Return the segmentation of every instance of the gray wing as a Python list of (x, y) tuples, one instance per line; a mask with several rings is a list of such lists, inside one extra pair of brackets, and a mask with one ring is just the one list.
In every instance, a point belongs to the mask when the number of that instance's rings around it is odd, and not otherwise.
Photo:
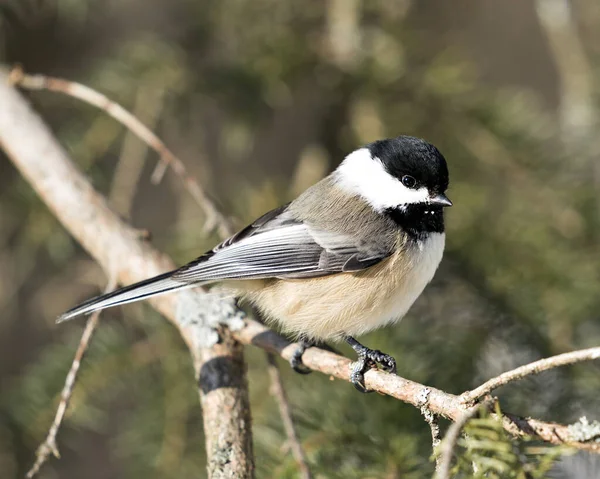
[(172, 279), (185, 282), (207, 282), (228, 279), (293, 278), (305, 278), (316, 277), (339, 273), (360, 271), (376, 264), (392, 253), (391, 245), (382, 246), (371, 240), (360, 239), (351, 235), (330, 231), (315, 227), (293, 217), (287, 210), (287, 205), (268, 213), (249, 226), (219, 245), (210, 252), (178, 270), (173, 274)]

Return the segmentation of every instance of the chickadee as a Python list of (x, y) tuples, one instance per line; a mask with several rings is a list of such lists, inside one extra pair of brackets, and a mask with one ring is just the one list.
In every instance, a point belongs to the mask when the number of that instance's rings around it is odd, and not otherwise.
[(301, 363), (303, 351), (317, 342), (344, 340), (358, 353), (358, 360), (350, 378), (357, 389), (365, 392), (363, 372), (377, 363), (394, 374), (397, 365), (391, 356), (363, 346), (354, 337), (397, 321), (402, 318), (433, 277), (442, 257), (445, 242), (443, 208), (453, 204), (445, 195), (449, 180), (446, 161), (436, 147), (418, 138), (401, 136), (371, 143), (349, 154), (333, 173), (308, 189), (292, 202), (271, 211), (197, 259), (178, 269), (89, 300), (63, 314), (58, 322), (98, 310), (201, 284), (220, 282), (233, 290), (236, 296), (253, 304), (270, 320), (277, 322), (283, 331), (298, 336), (301, 344), (290, 363), (297, 372), (308, 372)]

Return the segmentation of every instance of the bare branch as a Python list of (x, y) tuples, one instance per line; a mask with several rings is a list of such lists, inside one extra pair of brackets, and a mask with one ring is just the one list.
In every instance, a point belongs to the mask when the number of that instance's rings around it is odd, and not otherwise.
[[(138, 138), (130, 129), (123, 139), (121, 150), (108, 197), (109, 202), (116, 211), (126, 218), (130, 218), (131, 207), (143, 169), (149, 145)], [(164, 89), (153, 83), (140, 85), (137, 91), (134, 109), (135, 117), (143, 118), (145, 123), (151, 126), (155, 126), (163, 106)], [(159, 165), (167, 165), (162, 160)]]
[(292, 417), (290, 405), (285, 391), (278, 366), (275, 357), (272, 353), (267, 353), (268, 368), (271, 381), (271, 392), (277, 402), (284, 427), (290, 448), (300, 470), (302, 479), (311, 479), (312, 475), (308, 466), (305, 454), (296, 432)]
[(534, 4), (540, 26), (548, 41), (549, 49), (556, 67), (560, 84), (559, 95), (560, 102), (559, 111), (563, 139), (567, 141), (586, 139), (596, 131), (597, 117), (594, 105), (594, 70), (587, 56), (585, 47), (580, 37), (578, 24), (574, 17), (572, 1), (564, 0), (536, 0)]
[[(56, 141), (47, 127), (32, 110), (20, 94), (10, 86), (7, 75), (0, 71), (0, 145), (58, 219), (107, 271), (114, 267), (119, 283), (128, 284), (172, 270), (175, 266), (172, 261), (139, 239), (139, 232), (127, 225), (108, 208), (105, 198), (98, 194), (69, 158), (64, 150)], [(202, 403), (207, 443), (208, 462), (212, 477), (234, 477), (247, 478), (255, 476), (251, 443), (251, 426), (248, 394), (242, 348), (233, 340), (227, 329), (220, 332), (221, 342), (211, 349), (200, 348), (201, 338), (197, 324), (179, 321), (177, 314), (177, 295), (167, 295), (152, 299), (151, 304), (178, 328), (192, 355)]]
[[(209, 230), (216, 226), (222, 239), (232, 234), (233, 230), (231, 223), (218, 211), (205, 194), (196, 180), (188, 174), (183, 163), (170, 152), (161, 140), (157, 137), (133, 115), (104, 96), (85, 86), (76, 83), (38, 75), (34, 76), (26, 75), (20, 68), (15, 68), (10, 74), (10, 81), (19, 86), (31, 89), (46, 89), (63, 93), (82, 100), (104, 110), (161, 155), (161, 160), (152, 176), (153, 182), (157, 184), (161, 180), (167, 165), (171, 165), (183, 180), (188, 189), (193, 188), (190, 192), (197, 200), (201, 198), (200, 204), (205, 211), (207, 218), (205, 229)], [(311, 477), (303, 450), (297, 439), (289, 406), (276, 364), (272, 363), (271, 368), (271, 374), (272, 388), (277, 392), (276, 397), (279, 403), (283, 422), (289, 439), (294, 457), (298, 463), (304, 477)], [(131, 199), (131, 193), (128, 198)]]
[[(227, 219), (208, 198), (198, 182), (187, 171), (183, 162), (176, 157), (158, 137), (132, 114), (116, 103), (110, 100), (105, 96), (84, 85), (66, 80), (38, 75), (26, 75), (21, 68), (15, 68), (9, 73), (9, 78), (12, 83), (22, 88), (37, 90), (43, 89), (63, 93), (100, 108), (123, 125), (160, 155), (161, 161), (157, 166), (152, 176), (152, 180), (155, 184), (160, 182), (167, 166), (171, 166), (181, 179), (184, 185), (202, 208), (206, 214), (205, 231), (209, 231), (216, 227), (220, 237), (224, 239), (233, 234), (233, 227)], [(310, 472), (306, 463), (306, 458), (299, 443), (294, 439), (295, 433), (288, 405), (280, 408), (282, 419), (289, 437), (294, 455), (305, 478), (310, 476)], [(274, 374), (279, 375), (279, 370), (270, 375), (275, 389), (280, 391), (284, 395), (283, 384), (275, 378)], [(115, 182), (113, 193), (118, 190), (129, 192), (125, 201), (130, 204), (132, 196), (130, 192), (131, 188), (118, 188)], [(141, 89), (138, 100), (149, 95)], [(277, 400), (285, 400), (285, 396), (279, 396)], [(130, 210), (128, 205), (123, 212)], [(125, 158), (131, 158), (130, 154)]]
[[(48, 458), (51, 452), (56, 458), (60, 458), (56, 438), (72, 395), (82, 359), (90, 343), (99, 321), (101, 310), (92, 314), (88, 320), (65, 381), (56, 415), (45, 440), (38, 448), (36, 452), (36, 461), (27, 474), (28, 479), (34, 477)], [(111, 195), (117, 191), (127, 190), (127, 192), (118, 203), (123, 208), (122, 212), (128, 215), (135, 192), (139, 178), (139, 174), (130, 175), (123, 175), (123, 168), (118, 168), (113, 178)], [(119, 165), (123, 165), (131, 157), (137, 157), (130, 151), (126, 152), (125, 150), (132, 150), (132, 142), (126, 139), (124, 149), (121, 155)], [(112, 273), (104, 293), (110, 292), (115, 289), (117, 285), (116, 279)], [(140, 104), (142, 95), (147, 96), (148, 92), (141, 88), (137, 103)], [(119, 188), (119, 184), (125, 176), (129, 176), (125, 187)]]
[[(183, 162), (176, 157), (156, 135), (133, 115), (118, 104), (92, 89), (84, 85), (66, 80), (48, 77), (41, 75), (27, 75), (19, 68), (15, 68), (9, 73), (9, 78), (12, 83), (22, 88), (39, 90), (45, 89), (66, 94), (93, 105), (104, 111), (123, 125), (160, 155), (161, 161), (157, 166), (152, 176), (152, 180), (155, 184), (161, 182), (166, 166), (171, 166), (181, 179), (184, 185), (203, 209), (207, 217), (205, 224), (205, 231), (209, 231), (216, 227), (222, 240), (234, 233), (231, 224), (209, 199), (195, 178), (188, 173)], [(311, 477), (302, 448), (295, 437), (295, 433), (288, 404), (281, 406), (281, 401), (286, 401), (283, 386), (276, 365), (271, 365), (271, 372), (272, 387), (281, 393), (276, 396), (280, 404), (280, 411), (292, 448), (293, 453), (305, 477)], [(141, 90), (138, 99), (147, 97), (148, 92)], [(112, 191), (121, 190), (131, 191), (131, 188), (119, 188), (115, 185)], [(130, 192), (125, 202), (130, 203), (132, 197)], [(130, 210), (127, 206), (122, 213)], [(128, 158), (132, 155), (124, 155)]]
[(49, 77), (41, 75), (26, 75), (21, 68), (17, 67), (12, 70), (9, 75), (9, 82), (24, 89), (35, 90), (47, 90), (62, 93), (80, 100), (96, 107), (103, 111), (122, 124), (159, 154), (161, 161), (151, 178), (155, 184), (161, 181), (166, 165), (170, 166), (179, 178), (185, 188), (206, 214), (205, 231), (212, 231), (216, 226), (221, 237), (229, 236), (233, 233), (226, 220), (205, 193), (197, 181), (187, 170), (183, 162), (169, 150), (165, 144), (148, 128), (133, 115), (119, 104), (111, 100), (104, 95), (82, 84), (58, 78)]
[[(84, 355), (87, 350), (100, 318), (100, 310), (92, 314), (88, 320), (77, 349), (70, 369), (67, 375), (64, 386), (61, 392), (61, 397), (54, 420), (44, 441), (38, 448), (36, 452), (36, 461), (25, 477), (30, 478), (35, 476), (52, 453), (56, 458), (60, 458), (58, 447), (56, 441), (57, 434), (64, 418), (65, 413), (70, 401), (76, 381), (78, 372)], [(107, 293), (115, 289), (116, 285), (116, 280), (113, 276), (109, 281), (105, 291)]]
[[(459, 419), (466, 413), (478, 407), (464, 404), (460, 397), (380, 370), (372, 369), (365, 373), (365, 384), (368, 389), (390, 396), (421, 409), (424, 389), (429, 389), (427, 405), (432, 413), (454, 421)], [(554, 444), (568, 444), (574, 447), (600, 453), (600, 443), (577, 441), (569, 431), (569, 426), (522, 417), (505, 412), (502, 420), (503, 428), (512, 435), (518, 437), (532, 437)], [(299, 344), (290, 342), (256, 321), (246, 320), (246, 327), (232, 334), (242, 343), (253, 345), (279, 355), (289, 361)], [(306, 350), (302, 357), (303, 362), (308, 368), (349, 382), (352, 360), (314, 347)]]
[(474, 403), (495, 389), (514, 381), (522, 379), (527, 376), (540, 373), (554, 368), (577, 363), (579, 362), (595, 360), (600, 358), (600, 346), (592, 348), (570, 352), (542, 359), (534, 362), (503, 373), (496, 377), (489, 380), (483, 384), (472, 390), (462, 394), (461, 399), (466, 404)]

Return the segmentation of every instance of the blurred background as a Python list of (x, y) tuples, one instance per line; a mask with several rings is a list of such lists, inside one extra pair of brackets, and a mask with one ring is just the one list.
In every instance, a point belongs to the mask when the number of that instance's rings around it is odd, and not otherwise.
[[(410, 133), (435, 143), (448, 160), (451, 178), (449, 194), (455, 206), (447, 211), (447, 251), (436, 278), (399, 326), (363, 337), (365, 343), (397, 357), (400, 375), (458, 394), (505, 370), (547, 356), (600, 343), (600, 138), (598, 134), (600, 77), (600, 4), (595, 0), (451, 1), (328, 0), (324, 1), (260, 0), (1, 0), (0, 5), (0, 63), (22, 65), (27, 72), (62, 77), (88, 84), (131, 110), (169, 145), (238, 227), (291, 198), (329, 172), (355, 147), (378, 138)], [(62, 460), (51, 460), (39, 477), (134, 478), (205, 477), (201, 416), (189, 355), (177, 332), (147, 306), (138, 304), (106, 312), (83, 367), (59, 441)], [(105, 287), (105, 275), (53, 217), (4, 155), (0, 157), (0, 476), (23, 477), (51, 423), (84, 321), (55, 326), (55, 316)], [(120, 214), (152, 234), (152, 243), (183, 264), (216, 243), (217, 235), (203, 233), (203, 213), (170, 171), (158, 187), (149, 182), (158, 157), (104, 113), (71, 98), (50, 92), (25, 92), (68, 151)], [(308, 463), (319, 478), (420, 478), (432, 475), (430, 431), (417, 410), (385, 396), (359, 394), (350, 386), (317, 374), (300, 377), (281, 366)], [(600, 417), (600, 366), (595, 362), (552, 371), (498, 390), (505, 410), (564, 423)], [(263, 352), (247, 348), (258, 477), (298, 477), (267, 382)], [(558, 461), (550, 475), (559, 478), (600, 478), (600, 461), (583, 453)]]

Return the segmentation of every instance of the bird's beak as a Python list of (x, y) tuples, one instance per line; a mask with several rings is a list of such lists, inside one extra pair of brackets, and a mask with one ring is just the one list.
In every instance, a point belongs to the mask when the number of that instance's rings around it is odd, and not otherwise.
[(445, 207), (449, 207), (453, 205), (453, 204), (448, 197), (443, 194), (438, 194), (434, 196), (431, 196), (429, 200), (430, 204), (439, 205)]

